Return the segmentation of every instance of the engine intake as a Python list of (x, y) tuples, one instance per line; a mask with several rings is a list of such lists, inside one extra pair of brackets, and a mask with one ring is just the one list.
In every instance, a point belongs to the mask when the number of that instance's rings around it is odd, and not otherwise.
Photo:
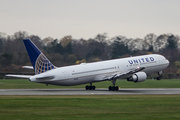
[(134, 81), (135, 83), (138, 82), (142, 82), (146, 80), (147, 78), (147, 74), (144, 72), (138, 72), (134, 74), (130, 77), (126, 79), (128, 80), (126, 81)]

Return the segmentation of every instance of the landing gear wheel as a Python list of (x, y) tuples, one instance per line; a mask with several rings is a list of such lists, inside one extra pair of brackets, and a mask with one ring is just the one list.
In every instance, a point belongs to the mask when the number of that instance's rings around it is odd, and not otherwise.
[(115, 90), (118, 91), (119, 89), (118, 85), (117, 87), (116, 85)]
[(92, 88), (94, 91), (96, 87), (94, 86), (92, 86)]
[(110, 87), (109, 85), (109, 91), (113, 90), (112, 89), (111, 85)]
[(89, 86), (88, 85), (84, 88), (87, 90), (89, 90)]
[(117, 87), (116, 85), (115, 87), (116, 79), (112, 79), (111, 81), (113, 84), (113, 86), (109, 86), (108, 90), (109, 88), (109, 91), (118, 91), (119, 89), (118, 85)]
[(116, 86), (109, 86), (108, 90), (109, 88), (109, 91), (118, 91), (119, 89), (119, 87), (118, 86), (114, 87)]
[(157, 80), (161, 80), (162, 76), (162, 71), (159, 71), (158, 73), (158, 77), (156, 78)]
[(115, 91), (115, 87), (113, 85), (112, 90), (113, 91)]
[(97, 88), (94, 86), (88, 86), (88, 85), (84, 88), (87, 90), (95, 90)]

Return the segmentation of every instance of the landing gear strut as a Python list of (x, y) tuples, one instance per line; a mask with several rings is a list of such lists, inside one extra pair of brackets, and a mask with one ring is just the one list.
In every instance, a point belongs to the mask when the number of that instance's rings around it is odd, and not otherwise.
[(91, 82), (89, 87), (88, 85), (84, 88), (87, 90), (95, 90), (96, 87), (94, 85), (93, 87)]
[(118, 91), (119, 89), (119, 87), (117, 86), (115, 86), (116, 80), (112, 80), (111, 82), (113, 83), (113, 86), (109, 86), (108, 90), (109, 88), (109, 91)]
[(159, 71), (158, 74), (157, 80), (161, 80), (162, 76), (162, 71)]

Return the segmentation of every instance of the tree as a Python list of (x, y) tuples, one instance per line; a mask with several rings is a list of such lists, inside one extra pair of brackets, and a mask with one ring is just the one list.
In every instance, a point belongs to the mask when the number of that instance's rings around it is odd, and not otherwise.
[(71, 42), (64, 47), (64, 52), (67, 54), (72, 54), (73, 52), (73, 50)]
[(101, 43), (98, 41), (94, 39), (89, 39), (88, 42), (88, 49), (86, 57), (86, 59), (93, 57), (101, 57), (101, 54), (104, 49), (103, 44), (104, 43)]
[(72, 41), (72, 36), (64, 36), (60, 41), (60, 42), (64, 49), (69, 43), (73, 42)]
[(148, 52), (153, 52), (154, 50), (153, 46), (151, 46), (153, 45), (149, 46)]
[(57, 39), (55, 39), (55, 40), (51, 42), (51, 44), (44, 47), (44, 49), (50, 53), (55, 53), (64, 54), (64, 49), (61, 44), (60, 42), (59, 44)]
[(12, 63), (12, 57), (13, 59), (12, 55), (8, 54), (9, 53), (5, 53), (1, 55), (0, 58), (0, 62), (2, 66), (7, 66)]
[(144, 38), (144, 49), (150, 51), (148, 52), (153, 52), (154, 50), (154, 44), (157, 38), (157, 36), (155, 34), (151, 33), (149, 34), (147, 34)]
[(180, 61), (175, 61), (174, 63), (176, 67), (180, 67)]
[(178, 48), (177, 43), (177, 41), (174, 35), (170, 35), (172, 36), (169, 36), (167, 40), (168, 44), (166, 48), (169, 49), (174, 50), (172, 49), (177, 49)]
[(103, 43), (106, 42), (107, 38), (108, 38), (107, 33), (103, 33), (105, 34), (98, 34), (94, 39), (98, 41), (99, 43)]
[(0, 56), (3, 48), (3, 41), (0, 37)]
[(133, 51), (137, 51), (144, 50), (144, 43), (143, 39), (137, 38), (136, 39), (132, 39), (128, 42), (127, 46), (128, 45), (129, 50)]
[(64, 53), (62, 54), (72, 54), (73, 51), (72, 48), (73, 50), (72, 45), (72, 36), (66, 36), (62, 38), (60, 42), (60, 43), (64, 50)]
[(88, 41), (84, 39), (79, 39), (81, 40), (73, 40), (72, 45), (73, 49), (73, 53), (77, 55), (77, 56), (81, 61), (81, 59), (85, 59), (88, 51)]
[(44, 38), (43, 41), (44, 45), (47, 46), (51, 44), (51, 43), (54, 39), (50, 37), (46, 37), (48, 38)]
[(163, 35), (158, 36), (154, 44), (154, 48), (153, 46), (154, 51), (158, 52), (160, 52), (158, 51), (163, 49), (167, 46), (168, 42), (167, 44), (168, 35), (166, 34), (161, 34)]
[(112, 44), (112, 51), (111, 55), (112, 53), (111, 57), (114, 58), (112, 59), (117, 58), (129, 53), (128, 46), (125, 46), (123, 42), (119, 40), (122, 40), (120, 39), (116, 39)]

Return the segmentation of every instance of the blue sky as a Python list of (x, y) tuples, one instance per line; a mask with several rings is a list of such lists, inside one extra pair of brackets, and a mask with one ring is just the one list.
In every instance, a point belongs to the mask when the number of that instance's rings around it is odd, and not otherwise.
[(18, 31), (27, 31), (31, 36), (31, 34), (40, 36), (42, 39), (47, 37), (60, 38), (67, 35), (72, 35), (72, 37), (78, 39), (83, 38), (87, 39), (95, 37), (98, 33), (108, 33), (108, 37), (113, 37), (118, 35), (122, 35), (131, 38), (142, 38), (149, 33), (154, 33), (158, 35), (166, 33), (172, 33), (180, 36), (180, 0), (14, 0), (16, 1), (8, 0), (1, 0), (0, 7), (0, 32), (6, 33), (8, 35), (12, 35)]

